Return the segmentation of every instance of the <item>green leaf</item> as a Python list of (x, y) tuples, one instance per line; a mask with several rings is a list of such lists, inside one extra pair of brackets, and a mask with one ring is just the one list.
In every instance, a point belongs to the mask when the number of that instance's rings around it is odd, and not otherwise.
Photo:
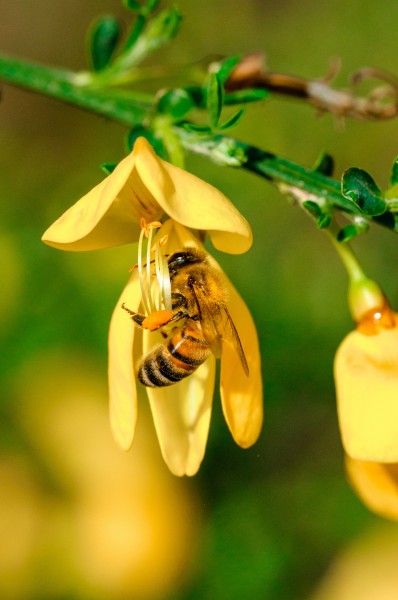
[(164, 10), (154, 17), (148, 26), (147, 38), (150, 42), (151, 50), (155, 49), (172, 40), (176, 35), (178, 33), (182, 17), (179, 7), (174, 6)]
[(130, 152), (133, 148), (135, 142), (138, 137), (145, 137), (152, 146), (157, 154), (163, 158), (168, 158), (164, 146), (162, 142), (159, 138), (154, 135), (153, 131), (147, 129), (141, 126), (137, 126), (129, 131), (126, 137), (126, 142), (127, 152)]
[(233, 55), (235, 56), (228, 57), (224, 59), (219, 63), (219, 67), (217, 71), (218, 76), (221, 82), (224, 83), (226, 82), (236, 65), (238, 64), (241, 59), (241, 55)]
[(159, 0), (147, 0), (147, 3), (142, 4), (137, 0), (123, 0), (124, 6), (129, 10), (147, 15), (148, 15), (152, 12), (157, 8), (159, 4)]
[(194, 133), (208, 134), (212, 133), (212, 128), (206, 125), (200, 125), (188, 122), (184, 122), (186, 123), (182, 123), (183, 128), (188, 131)]
[(107, 15), (95, 21), (89, 31), (90, 41), (90, 52), (91, 62), (93, 70), (97, 72), (103, 70), (110, 62), (120, 38), (120, 26), (117, 20), (113, 16)]
[(129, 35), (124, 49), (115, 60), (112, 66), (115, 73), (122, 73), (127, 70), (143, 61), (149, 54), (158, 49), (172, 40), (178, 32), (181, 20), (181, 15), (180, 10), (176, 7), (172, 7), (157, 14), (148, 21), (146, 15), (139, 13), (132, 29)]
[(137, 0), (123, 0), (123, 4), (125, 7), (125, 8), (134, 12), (140, 12), (142, 7), (141, 6), (140, 2)]
[(235, 126), (239, 123), (245, 112), (245, 108), (244, 107), (240, 109), (239, 109), (228, 118), (219, 126), (219, 129), (223, 131), (231, 128)]
[(367, 172), (354, 166), (343, 173), (342, 182), (342, 193), (344, 197), (350, 200), (364, 213), (370, 216), (375, 216), (382, 215), (387, 209), (387, 205), (381, 196), (381, 192), (372, 178)]
[(140, 12), (142, 7), (139, 1), (137, 0), (123, 0), (123, 3), (126, 8), (135, 12)]
[[(231, 106), (235, 105), (261, 101), (268, 97), (270, 94), (268, 90), (252, 88), (254, 89), (241, 90), (234, 92), (226, 92), (224, 95), (224, 106)], [(206, 90), (205, 90), (199, 86), (188, 85), (181, 88), (188, 92), (193, 100), (195, 106), (202, 108), (206, 107)]]
[(398, 156), (394, 161), (391, 172), (390, 179), (391, 186), (398, 184)]
[(316, 219), (318, 228), (321, 229), (327, 228), (331, 222), (331, 214), (328, 212), (324, 212), (317, 202), (309, 200), (302, 203), (303, 207)]
[(159, 101), (157, 107), (159, 113), (170, 115), (173, 119), (182, 119), (195, 105), (195, 104), (190, 94), (184, 89), (175, 89), (164, 92)]
[(330, 224), (332, 219), (330, 214), (326, 213), (322, 213), (317, 220), (317, 227), (320, 229), (324, 229), (328, 227), (329, 227)]
[(206, 108), (206, 91), (202, 87), (193, 85), (187, 85), (181, 88), (189, 94), (195, 106), (199, 108)]
[(126, 138), (126, 142), (127, 150), (129, 153), (132, 149), (137, 138), (142, 136), (147, 138), (148, 130), (141, 126), (138, 126), (133, 128), (127, 133)]
[(318, 158), (313, 168), (314, 170), (327, 176), (332, 176), (334, 169), (334, 161), (333, 157), (329, 154), (324, 151)]
[(352, 224), (349, 224), (345, 226), (338, 232), (337, 239), (338, 241), (343, 243), (348, 241), (352, 239), (356, 236), (361, 232), (356, 225)]
[(224, 95), (224, 90), (222, 82), (217, 73), (210, 71), (207, 84), (207, 108), (209, 113), (210, 123), (213, 128), (216, 128), (219, 122), (220, 117), (223, 105)]
[(132, 48), (133, 48), (143, 31), (147, 20), (145, 16), (141, 13), (139, 13), (136, 18), (128, 34), (124, 48), (123, 52), (126, 52)]
[(263, 100), (269, 96), (270, 94), (268, 90), (257, 88), (248, 89), (240, 90), (233, 92), (226, 92), (224, 99), (224, 104), (229, 105), (247, 103), (255, 102)]
[(302, 206), (313, 216), (318, 219), (318, 218), (322, 216), (323, 212), (320, 206), (316, 202), (309, 200), (302, 202)]
[(158, 7), (159, 3), (160, 0), (147, 0), (146, 5), (147, 10), (151, 12), (152, 12)]
[(354, 223), (349, 224), (343, 227), (339, 232), (337, 236), (337, 240), (341, 242), (346, 242), (358, 235), (366, 232), (369, 228), (369, 221), (362, 217), (356, 216), (354, 219)]
[(162, 155), (165, 159), (177, 166), (183, 169), (185, 168), (185, 153), (182, 145), (181, 140), (172, 127), (164, 128), (162, 132), (160, 132), (162, 136), (161, 138), (165, 151), (165, 156)]
[(108, 175), (112, 173), (116, 167), (117, 165), (117, 163), (107, 162), (106, 163), (102, 163), (100, 166), (100, 169), (106, 173)]

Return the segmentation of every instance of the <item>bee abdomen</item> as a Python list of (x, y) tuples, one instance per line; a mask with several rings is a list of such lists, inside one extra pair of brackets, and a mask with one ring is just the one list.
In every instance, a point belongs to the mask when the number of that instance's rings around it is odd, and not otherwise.
[[(171, 385), (179, 381), (188, 376), (200, 366), (208, 356), (210, 352), (206, 343), (201, 340), (193, 339), (188, 339), (183, 335), (178, 344), (174, 342), (172, 337), (166, 345), (159, 346), (143, 359), (138, 372), (138, 378), (141, 383), (148, 387), (163, 387)], [(191, 352), (190, 344), (195, 347), (195, 352), (194, 357)]]

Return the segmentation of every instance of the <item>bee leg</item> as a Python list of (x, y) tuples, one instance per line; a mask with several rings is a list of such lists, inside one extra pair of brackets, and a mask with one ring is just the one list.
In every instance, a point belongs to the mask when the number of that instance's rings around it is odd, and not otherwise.
[(168, 321), (168, 324), (179, 320), (184, 318), (188, 317), (188, 314), (186, 312), (182, 311), (178, 311), (178, 312), (174, 314), (172, 318)]
[(125, 310), (131, 317), (131, 318), (137, 326), (142, 327), (142, 324), (145, 318), (146, 318), (145, 315), (140, 314), (135, 312), (131, 310), (125, 306), (124, 302), (121, 306), (121, 308)]
[(131, 317), (135, 325), (141, 328), (151, 331), (156, 331), (169, 324), (175, 322), (188, 316), (186, 312), (182, 311), (179, 311), (175, 313), (166, 310), (156, 311), (147, 316), (134, 312), (123, 304), (121, 306)]

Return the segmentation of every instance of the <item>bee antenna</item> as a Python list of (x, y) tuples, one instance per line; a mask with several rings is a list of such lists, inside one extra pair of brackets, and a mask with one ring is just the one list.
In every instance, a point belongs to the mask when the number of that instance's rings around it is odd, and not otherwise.
[(131, 315), (135, 315), (136, 313), (128, 308), (125, 304), (124, 301), (121, 306), (122, 310), (123, 309)]

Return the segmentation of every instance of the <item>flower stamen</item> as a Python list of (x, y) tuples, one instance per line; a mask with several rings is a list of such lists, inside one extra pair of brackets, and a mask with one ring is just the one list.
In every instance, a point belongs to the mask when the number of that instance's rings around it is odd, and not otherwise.
[[(147, 315), (160, 310), (164, 307), (166, 310), (171, 311), (172, 307), (171, 298), (171, 286), (167, 258), (162, 255), (161, 248), (167, 243), (168, 235), (162, 236), (152, 247), (153, 230), (162, 226), (161, 222), (156, 222), (147, 223), (145, 219), (141, 219), (141, 231), (138, 246), (138, 263), (131, 268), (132, 271), (138, 265), (139, 275), (139, 279), (144, 310)], [(155, 301), (152, 289), (151, 272), (151, 264), (155, 262), (156, 278), (158, 286), (158, 294), (157, 301)], [(144, 251), (144, 238), (147, 238), (146, 248)], [(146, 263), (143, 262), (143, 255), (145, 251), (146, 257)], [(152, 251), (155, 255), (154, 259), (150, 260)]]
[(141, 226), (142, 228), (140, 234), (138, 245), (138, 264), (139, 280), (140, 284), (142, 301), (144, 306), (144, 310), (145, 314), (149, 314), (150, 310), (149, 309), (149, 304), (147, 296), (147, 289), (144, 283), (143, 263), (142, 258), (143, 246), (143, 242), (145, 235), (145, 229), (143, 226), (141, 220)]
[(152, 296), (151, 273), (151, 251), (153, 232), (152, 222), (149, 226), (149, 231), (147, 236), (148, 240), (147, 242), (146, 265), (146, 281), (147, 289), (148, 295), (147, 293), (149, 308), (149, 313), (156, 311), (153, 300)]
[(167, 259), (161, 252), (161, 248), (167, 241), (168, 237), (167, 235), (162, 237), (156, 245), (155, 250), (155, 260), (156, 274), (159, 287), (159, 311), (163, 304), (167, 311), (172, 311), (171, 294), (171, 285)]

